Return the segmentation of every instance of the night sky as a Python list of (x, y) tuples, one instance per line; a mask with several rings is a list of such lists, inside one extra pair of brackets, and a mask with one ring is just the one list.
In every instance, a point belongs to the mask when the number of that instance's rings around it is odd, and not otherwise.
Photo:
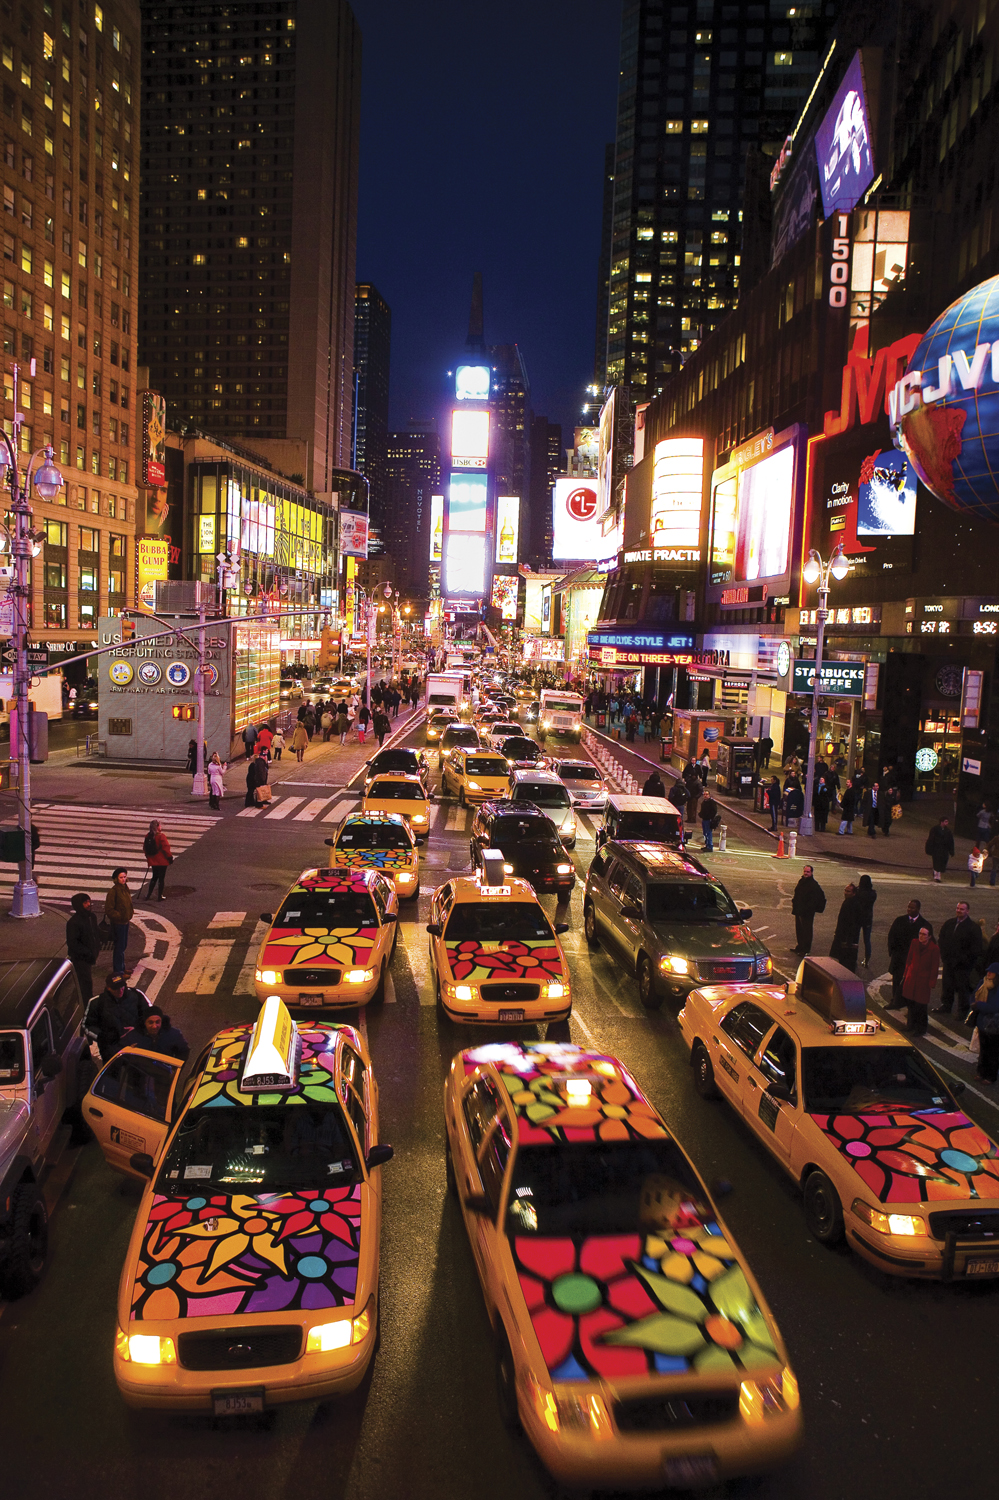
[(401, 429), (409, 419), (438, 415), (444, 375), (464, 346), (473, 271), (483, 272), (486, 341), (519, 343), (527, 365), (534, 411), (572, 428), (585, 385), (592, 380), (604, 143), (614, 138), (620, 23), (620, 0), (504, 0), (497, 5), (468, 0), (350, 0), (364, 35), (357, 278), (374, 282), (392, 310), (391, 425)]

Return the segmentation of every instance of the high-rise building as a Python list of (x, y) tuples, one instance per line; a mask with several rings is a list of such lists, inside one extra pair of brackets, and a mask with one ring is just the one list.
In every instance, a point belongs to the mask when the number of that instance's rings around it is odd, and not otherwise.
[(424, 596), (427, 584), (427, 560), (429, 556), (431, 495), (441, 494), (441, 461), (440, 440), (433, 422), (410, 422), (406, 431), (388, 433), (385, 469), (385, 519), (381, 527), (386, 549), (396, 560), (396, 586), (403, 592)]
[(556, 478), (564, 469), (561, 425), (549, 421), (544, 415), (532, 418), (531, 429), (530, 541), (530, 545), (522, 547), (534, 567), (550, 566), (553, 542), (552, 492)]
[(756, 148), (773, 160), (793, 129), (822, 61), (821, 50), (837, 12), (834, 0), (806, 6), (705, 0), (625, 0), (623, 9), (607, 327), (606, 383), (630, 383), (636, 402), (650, 398), (739, 300), (743, 169), (746, 154)]
[(347, 0), (241, 0), (222, 6), (181, 6), (162, 0), (143, 0), (143, 164), (140, 344), (154, 386), (166, 395), (171, 425), (205, 426), (220, 437), (246, 437), (286, 474), (321, 492), (332, 489), (332, 469), (349, 467), (351, 452), (356, 215), (361, 35)]
[(355, 300), (354, 353), (354, 442), (352, 466), (369, 480), (371, 515), (381, 517), (384, 509), (384, 471), (388, 433), (391, 332), (391, 311), (377, 289), (371, 283), (357, 283)]
[(607, 343), (614, 200), (615, 142), (610, 142), (605, 147), (600, 252), (598, 262), (596, 332), (594, 367), (594, 383), (602, 389), (607, 383)]
[(490, 404), (492, 413), (492, 458), (497, 494), (527, 496), (530, 479), (530, 432), (531, 404), (530, 385), (522, 354), (517, 343), (489, 346), (488, 353), (491, 364)]
[[(136, 351), (140, 16), (136, 0), (110, 0), (73, 7), (37, 0), (5, 28), (2, 51), (5, 139), (2, 174), (4, 209), (4, 429), (16, 442), (25, 469), (33, 453), (50, 442), (65, 482), (53, 502), (31, 494), (35, 528), (44, 533), (41, 552), (32, 564), (29, 621), (35, 641), (48, 646), (51, 662), (76, 654), (96, 639), (98, 618), (135, 604), (134, 548), (138, 428)], [(82, 681), (82, 664), (69, 673)]]

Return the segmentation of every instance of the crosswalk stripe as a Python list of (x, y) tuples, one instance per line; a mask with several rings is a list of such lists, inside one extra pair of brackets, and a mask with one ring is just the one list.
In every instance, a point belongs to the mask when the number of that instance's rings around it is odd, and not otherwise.
[(272, 802), (271, 809), (266, 816), (271, 820), (280, 820), (288, 817), (291, 812), (306, 800), (301, 797), (281, 798), (276, 805)]
[(341, 799), (336, 800), (322, 821), (326, 823), (337, 823), (351, 810), (357, 805), (355, 799)]
[(246, 957), (233, 988), (233, 994), (255, 996), (255, 973), (256, 961), (260, 946), (268, 929), (268, 923), (258, 920), (251, 937)]
[[(128, 867), (130, 888), (136, 892), (147, 876), (147, 865), (142, 846), (149, 821), (160, 821), (176, 858), (190, 848), (217, 822), (217, 818), (186, 815), (182, 824), (176, 824), (170, 811), (116, 809), (104, 806), (75, 804), (71, 807), (51, 803), (33, 805), (32, 816), (42, 840), (32, 863), (34, 877), (43, 893), (62, 896), (87, 887), (110, 886), (111, 871), (118, 865)], [(17, 865), (0, 865), (0, 887), (4, 892), (18, 880)]]
[(311, 801), (300, 811), (295, 814), (294, 821), (311, 821), (315, 819), (320, 811), (326, 806), (329, 800), (326, 796)]
[(103, 820), (109, 817), (144, 823), (154, 820), (173, 823), (185, 821), (210, 826), (219, 820), (216, 814), (179, 813), (174, 810), (146, 809), (131, 809), (119, 805), (33, 802), (33, 812), (55, 813), (61, 816), (76, 814), (83, 816), (100, 815)]
[(244, 807), (236, 816), (245, 818), (259, 816), (264, 810), (263, 806), (252, 806), (250, 807)]
[(451, 808), (448, 813), (446, 827), (449, 830), (464, 831), (467, 826), (468, 816), (468, 809), (464, 808), (459, 805)]
[(203, 939), (196, 950), (186, 973), (177, 987), (177, 993), (188, 993), (211, 994), (217, 990), (227, 961), (234, 945), (233, 940), (219, 940)]
[(241, 925), (246, 916), (246, 912), (236, 912), (220, 911), (215, 914), (208, 924), (208, 930), (237, 927)]

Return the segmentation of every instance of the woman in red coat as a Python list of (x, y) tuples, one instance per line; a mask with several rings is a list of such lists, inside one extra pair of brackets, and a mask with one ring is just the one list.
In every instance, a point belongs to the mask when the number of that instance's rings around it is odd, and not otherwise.
[(166, 867), (174, 861), (168, 841), (157, 820), (152, 820), (144, 842), (143, 850), (149, 866), (149, 886), (146, 899), (152, 900), (154, 888), (158, 883), (160, 892), (159, 899), (165, 900), (164, 884)]
[(931, 994), (939, 976), (940, 960), (939, 949), (928, 928), (921, 928), (916, 938), (911, 941), (905, 964), (902, 985), (902, 996), (908, 1007), (906, 1030), (915, 1035), (924, 1035), (927, 1030), (928, 1007)]

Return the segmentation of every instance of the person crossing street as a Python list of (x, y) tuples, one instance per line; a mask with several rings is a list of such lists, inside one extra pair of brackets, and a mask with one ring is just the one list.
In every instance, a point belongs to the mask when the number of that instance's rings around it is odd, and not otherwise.
[(805, 957), (812, 947), (815, 915), (825, 910), (826, 900), (824, 891), (815, 879), (812, 865), (805, 865), (792, 897), (792, 913), (795, 919), (796, 944), (790, 951)]
[(74, 914), (66, 923), (66, 937), (67, 955), (78, 977), (81, 993), (85, 1002), (93, 995), (92, 969), (100, 953), (100, 940), (97, 919), (93, 912), (91, 897), (86, 893), (80, 892), (72, 896), (71, 903)]

